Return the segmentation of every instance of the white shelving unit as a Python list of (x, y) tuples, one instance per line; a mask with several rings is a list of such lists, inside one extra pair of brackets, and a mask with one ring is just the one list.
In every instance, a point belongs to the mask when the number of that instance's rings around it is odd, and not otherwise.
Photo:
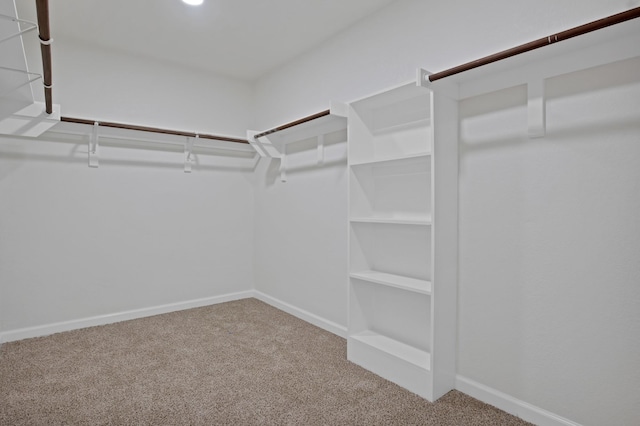
[[(454, 387), (455, 369), (457, 258), (457, 103), (439, 96), (413, 82), (352, 103), (349, 109), (349, 278), (349, 304), (348, 359), (430, 400), (435, 400)], [(435, 113), (439, 107), (446, 109), (442, 115), (454, 113), (441, 123), (436, 121), (441, 115)]]

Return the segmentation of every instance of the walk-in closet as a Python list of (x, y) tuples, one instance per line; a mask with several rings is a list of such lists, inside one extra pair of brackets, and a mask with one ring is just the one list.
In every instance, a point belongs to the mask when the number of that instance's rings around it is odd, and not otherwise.
[(289, 0), (0, 0), (0, 424), (382, 424), (637, 425), (639, 420), (640, 271), (640, 1), (558, 1)]

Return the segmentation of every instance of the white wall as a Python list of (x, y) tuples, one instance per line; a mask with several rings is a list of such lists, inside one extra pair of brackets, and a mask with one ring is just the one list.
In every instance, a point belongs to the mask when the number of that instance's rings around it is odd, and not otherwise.
[[(192, 70), (170, 63), (87, 45), (76, 39), (57, 36), (52, 53), (53, 61), (54, 103), (61, 105), (63, 116), (129, 123), (140, 125), (244, 138), (253, 118), (253, 89), (247, 82), (219, 76), (208, 72)], [(26, 47), (30, 69), (40, 73), (41, 64), (39, 45), (27, 42)], [(34, 85), (34, 94), (37, 100), (43, 101), (43, 93), (41, 85)]]
[[(636, 82), (627, 84), (630, 75), (640, 75), (632, 62), (610, 74), (611, 87), (588, 88), (594, 77), (580, 74), (571, 90), (572, 77), (550, 81), (549, 136), (541, 141), (522, 141), (526, 131), (522, 89), (504, 92), (506, 106), (495, 111), (486, 106), (464, 106), (466, 125), (476, 107), (482, 148), (475, 149), (467, 132), (461, 159), (460, 293), (458, 371), (463, 377), (566, 418), (586, 424), (633, 424), (640, 414), (630, 401), (638, 399), (637, 338), (640, 334), (637, 310), (638, 245), (638, 181), (637, 110)], [(413, 78), (417, 66), (436, 71), (640, 5), (637, 1), (619, 0), (603, 2), (564, 1), (515, 2), (504, 0), (486, 2), (402, 0), (259, 80), (256, 85), (256, 118), (260, 130), (328, 108), (330, 100), (351, 101)], [(280, 187), (256, 187), (260, 230), (256, 238), (256, 288), (295, 304), (309, 291), (332, 302), (324, 306), (308, 304), (303, 308), (330, 319), (347, 317), (342, 299), (346, 282), (319, 268), (310, 285), (301, 284), (299, 274), (259, 274), (266, 247), (278, 254), (291, 244), (274, 230), (285, 229), (292, 216), (275, 213), (306, 211), (296, 219), (295, 230), (313, 229), (317, 217), (329, 218), (333, 211), (346, 212), (345, 165), (327, 169), (302, 172)], [(286, 262), (307, 264), (314, 258), (331, 261), (327, 253), (346, 253), (346, 239), (316, 240), (312, 253), (289, 252)], [(309, 197), (296, 194), (312, 194), (323, 186), (323, 178), (334, 192), (321, 192), (314, 214), (308, 212)], [(277, 203), (267, 196), (278, 191)], [(327, 288), (315, 283), (334, 283)], [(339, 260), (334, 267), (347, 267)], [(483, 108), (489, 108), (484, 121)]]
[(581, 24), (640, 5), (639, 0), (567, 0), (560, 2), (553, 0), (532, 1), (492, 0), (488, 1), (452, 0), (444, 2), (433, 2), (421, 0), (398, 0), (386, 8), (364, 19), (355, 26), (259, 79), (256, 84), (256, 126), (261, 129), (287, 122), (328, 108), (330, 101), (352, 101), (415, 78), (416, 69), (420, 67), (435, 72)]
[(547, 138), (529, 140), (526, 135), (526, 90), (523, 86), (467, 100), (461, 103), (460, 208), (460, 295), (459, 373), (467, 377), (584, 424), (635, 424), (640, 417), (638, 399), (640, 336), (638, 308), (640, 267), (640, 225), (637, 218), (640, 211), (640, 58), (547, 80)]
[(147, 146), (143, 149), (133, 141), (107, 146), (104, 139), (100, 149), (100, 168), (87, 167), (87, 138), (46, 134), (46, 138), (40, 140), (0, 137), (0, 333), (12, 333), (28, 327), (47, 326), (57, 322), (80, 320), (86, 318), (229, 294), (253, 288), (252, 256), (254, 203), (252, 178), (254, 161), (251, 156), (207, 155), (199, 154), (191, 175), (183, 172), (183, 151)]
[(256, 172), (255, 201), (256, 205), (254, 251), (255, 283), (257, 290), (329, 322), (328, 327), (333, 332), (344, 333), (347, 319), (347, 202), (346, 131), (328, 134), (325, 143), (325, 165), (317, 166), (317, 152), (315, 143), (305, 143), (287, 152), (287, 183), (280, 182), (279, 160), (262, 159)]
[[(47, 134), (39, 140), (0, 138), (0, 333), (15, 330), (222, 295), (253, 288), (253, 156), (200, 155), (193, 174), (183, 174), (183, 150), (147, 145), (144, 149), (102, 146), (100, 169), (87, 168), (87, 138)], [(62, 104), (62, 116), (67, 116), (224, 135), (244, 137), (253, 120), (253, 89), (248, 83), (146, 58), (85, 45), (82, 41), (59, 36), (53, 47), (54, 103)], [(41, 72), (39, 45), (26, 37), (26, 55), (32, 71)], [(43, 98), (41, 85), (36, 85), (36, 100)], [(137, 143), (127, 142), (129, 147), (143, 148)], [(124, 132), (134, 138), (137, 132)]]

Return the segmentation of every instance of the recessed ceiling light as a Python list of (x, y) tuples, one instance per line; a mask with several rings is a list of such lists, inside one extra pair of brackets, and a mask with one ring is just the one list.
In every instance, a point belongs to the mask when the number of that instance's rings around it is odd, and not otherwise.
[(201, 5), (203, 2), (203, 0), (181, 0), (185, 3), (189, 5), (194, 5), (192, 6)]

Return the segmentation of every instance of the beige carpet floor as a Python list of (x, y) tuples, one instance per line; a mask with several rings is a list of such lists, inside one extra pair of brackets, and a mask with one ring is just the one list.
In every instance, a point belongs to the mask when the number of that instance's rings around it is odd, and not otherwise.
[(3, 344), (0, 348), (0, 425), (7, 425), (406, 425), (524, 425), (528, 423), (457, 391), (452, 391), (435, 403), (431, 403), (347, 361), (345, 340), (254, 299), (246, 299), (222, 304)]

